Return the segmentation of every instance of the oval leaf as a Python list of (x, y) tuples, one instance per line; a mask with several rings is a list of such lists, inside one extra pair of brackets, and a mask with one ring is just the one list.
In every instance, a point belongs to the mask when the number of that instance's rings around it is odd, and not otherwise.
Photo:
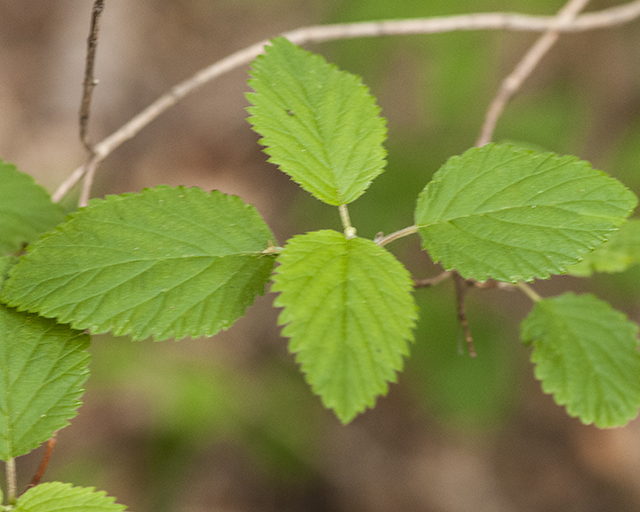
[(252, 206), (247, 205), (238, 197), (191, 188), (161, 186), (138, 194), (126, 194), (93, 201), (54, 232), (42, 238), (12, 270), (1, 298), (12, 306), (58, 319), (79, 329), (89, 328), (93, 334), (112, 330), (115, 335), (131, 334), (135, 340), (153, 336), (157, 339), (209, 336), (229, 327), (263, 291), (273, 266), (273, 257), (262, 254), (274, 236)]
[(125, 510), (125, 506), (114, 503), (115, 498), (108, 497), (104, 491), (96, 492), (94, 488), (73, 487), (69, 484), (58, 482), (49, 482), (40, 484), (26, 491), (18, 500), (16, 504), (15, 512), (60, 512), (64, 511), (83, 512), (121, 512)]
[(592, 169), (589, 163), (570, 156), (560, 157), (552, 153), (539, 154), (506, 146), (490, 144), (481, 148), (472, 148), (460, 156), (451, 158), (436, 174), (420, 195), (416, 210), (416, 221), (425, 249), (448, 270), (455, 269), (466, 278), (484, 281), (489, 278), (507, 282), (528, 281), (538, 278), (548, 278), (551, 273), (563, 273), (569, 265), (577, 263), (583, 255), (605, 240), (628, 216), (637, 203), (637, 197), (616, 180), (597, 170)]
[(32, 177), (19, 171), (15, 166), (0, 160), (0, 253), (16, 252), (24, 245), (34, 241), (43, 233), (51, 230), (65, 219), (64, 210), (58, 205), (52, 202), (48, 193), (41, 186), (37, 185)]
[(334, 410), (340, 420), (346, 424), (367, 407), (374, 407), (376, 396), (386, 394), (389, 382), (396, 382), (396, 372), (402, 368), (404, 356), (408, 355), (408, 342), (413, 340), (412, 332), (417, 316), (415, 303), (412, 294), (412, 281), (408, 272), (392, 255), (372, 241), (360, 238), (346, 239), (341, 233), (327, 230), (296, 236), (290, 240), (278, 258), (280, 264), (277, 269), (272, 290), (281, 292), (274, 304), (284, 308), (279, 317), (279, 324), (286, 324), (282, 333), (291, 338), (289, 349), (295, 354), (314, 392), (320, 396), (325, 406)]
[[(67, 426), (69, 418), (74, 417), (80, 404), (78, 400), (83, 391), (82, 386), (88, 376), (89, 355), (86, 350), (90, 341), (89, 336), (48, 319), (25, 313), (0, 305), (0, 459), (7, 460), (27, 453), (51, 437), (55, 431)], [(11, 262), (11, 258), (1, 258), (0, 263), (0, 279)]]
[(570, 292), (561, 296), (537, 302), (533, 310), (522, 324), (522, 340), (528, 343), (533, 342), (534, 350), (531, 359), (536, 365), (535, 376), (542, 381), (543, 392), (552, 394), (559, 405), (565, 405), (569, 415), (580, 419), (585, 424), (595, 423), (598, 427), (611, 427), (624, 425), (637, 415), (640, 404), (640, 355), (638, 351), (638, 326), (608, 304), (591, 295), (576, 296)]
[(265, 54), (256, 58), (252, 65), (250, 85), (257, 92), (246, 95), (254, 107), (247, 109), (252, 115), (248, 120), (262, 137), (260, 143), (268, 147), (264, 151), (272, 157), (268, 160), (275, 164), (303, 188), (322, 201), (332, 205), (348, 204), (358, 198), (368, 187), (371, 181), (384, 171), (386, 153), (382, 145), (386, 135), (385, 120), (379, 116), (379, 108), (358, 77), (339, 70), (319, 56), (303, 50), (284, 38), (276, 38), (265, 49)]

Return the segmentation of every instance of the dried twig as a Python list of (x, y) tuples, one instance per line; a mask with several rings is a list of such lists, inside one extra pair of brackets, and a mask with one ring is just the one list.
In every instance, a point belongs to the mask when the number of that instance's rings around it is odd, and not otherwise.
[(470, 357), (475, 358), (477, 355), (474, 346), (466, 314), (465, 299), (467, 290), (469, 285), (467, 281), (461, 276), (457, 272), (453, 272), (453, 276), (455, 285), (458, 316), (461, 325), (463, 329), (469, 352)]
[[(506, 77), (488, 110), (479, 136), (476, 142), (476, 146), (483, 146), (490, 142), (498, 120), (508, 102), (530, 75), (543, 57), (558, 40), (560, 33), (559, 29), (553, 27), (542, 35), (519, 62), (511, 74)], [(590, 0), (570, 0), (557, 15), (558, 24), (562, 25), (571, 22)]]
[(448, 271), (445, 271), (433, 277), (418, 279), (414, 278), (414, 289), (430, 287), (435, 285), (451, 277), (452, 272)]
[[(304, 27), (281, 34), (296, 44), (362, 37), (376, 37), (394, 35), (429, 34), (455, 31), (500, 30), (542, 32), (552, 29), (561, 32), (578, 32), (621, 25), (640, 17), (640, 0), (636, 0), (622, 6), (582, 15), (571, 22), (561, 22), (557, 16), (532, 16), (502, 13), (484, 13), (436, 18), (371, 22)], [(183, 98), (203, 85), (249, 62), (262, 52), (269, 40), (264, 40), (218, 61), (177, 85), (108, 137), (93, 146), (93, 158), (96, 166), (121, 144), (135, 136), (139, 131)], [(88, 166), (83, 165), (64, 181), (53, 195), (54, 201), (59, 201), (82, 177)]]
[(26, 490), (27, 490), (38, 485), (44, 474), (46, 470), (54, 447), (56, 443), (56, 432), (48, 441), (46, 447), (45, 453), (42, 461), (36, 473), (28, 485)]
[(104, 8), (104, 0), (95, 0), (93, 5), (92, 12), (90, 33), (87, 42), (87, 50), (84, 81), (83, 82), (83, 94), (81, 103), (79, 125), (80, 123), (80, 139), (87, 149), (92, 153), (92, 148), (87, 138), (87, 130), (90, 112), (90, 107), (93, 90), (98, 83), (94, 76), (95, 55), (97, 47), (100, 16)]

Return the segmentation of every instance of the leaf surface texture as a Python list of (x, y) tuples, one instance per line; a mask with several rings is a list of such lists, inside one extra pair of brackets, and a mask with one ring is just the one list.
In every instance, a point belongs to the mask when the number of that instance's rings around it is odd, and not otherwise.
[(109, 196), (104, 200), (93, 200), (53, 233), (42, 238), (12, 271), (1, 298), (13, 306), (49, 317), (54, 317), (79, 329), (90, 329), (93, 334), (111, 331), (116, 335), (130, 334), (135, 340), (152, 336), (157, 339), (209, 336), (229, 327), (263, 291), (273, 265), (273, 257), (262, 253), (274, 239), (269, 229), (252, 206), (245, 204), (240, 198), (194, 188), (160, 186), (135, 195)]
[(386, 152), (382, 145), (386, 135), (385, 120), (379, 116), (379, 108), (359, 78), (346, 72), (342, 72), (318, 55), (305, 51), (283, 38), (276, 38), (265, 49), (265, 55), (257, 57), (252, 64), (250, 85), (255, 90), (247, 96), (253, 106), (248, 109), (251, 115), (249, 121), (262, 137), (261, 141), (270, 157), (269, 161), (275, 164), (303, 188), (322, 201), (332, 205), (348, 204), (358, 198), (367, 188), (372, 180), (384, 170)]
[(17, 501), (16, 512), (119, 512), (126, 510), (125, 506), (114, 503), (114, 498), (106, 496), (105, 491), (97, 491), (93, 488), (73, 487), (69, 484), (58, 482), (46, 482), (32, 488), (25, 492)]
[(0, 160), (0, 253), (16, 252), (25, 244), (35, 241), (41, 234), (52, 229), (64, 220), (65, 215), (62, 208), (52, 202), (47, 192), (40, 186), (36, 184), (32, 177), (21, 172), (13, 165)]
[(561, 157), (550, 153), (539, 154), (505, 145), (490, 144), (481, 148), (472, 148), (460, 156), (452, 157), (436, 174), (420, 195), (416, 210), (416, 221), (425, 249), (448, 270), (455, 269), (466, 278), (484, 281), (490, 278), (507, 282), (528, 281), (563, 272), (604, 240), (625, 220), (637, 203), (637, 197), (618, 181), (591, 167), (589, 163), (570, 156)]
[(328, 230), (296, 236), (289, 241), (280, 256), (272, 290), (280, 292), (275, 304), (284, 308), (279, 317), (279, 323), (285, 325), (282, 333), (290, 338), (290, 351), (295, 353), (305, 375), (314, 392), (320, 396), (325, 406), (334, 410), (341, 421), (347, 423), (366, 408), (374, 405), (376, 397), (386, 393), (389, 382), (396, 382), (396, 373), (403, 367), (403, 356), (407, 355), (417, 314), (412, 294), (412, 282), (408, 272), (392, 255), (372, 241), (360, 238), (346, 239), (343, 234)]
[[(89, 347), (89, 336), (53, 321), (0, 305), (0, 459), (4, 460), (26, 454), (51, 437), (55, 431), (67, 426), (69, 418), (74, 417), (80, 404), (78, 400), (84, 390), (82, 386), (88, 376), (89, 353), (85, 350)], [(11, 258), (1, 258), (0, 263), (0, 281), (11, 262)]]
[(621, 313), (611, 308), (609, 304), (591, 295), (566, 294), (537, 302), (533, 310), (522, 324), (522, 339), (535, 347), (530, 360), (535, 363), (535, 375), (542, 383), (542, 389), (553, 396), (557, 404), (566, 406), (569, 416), (579, 417), (582, 422), (603, 428), (623, 425), (636, 416), (640, 405), (640, 355), (638, 351), (638, 327)]

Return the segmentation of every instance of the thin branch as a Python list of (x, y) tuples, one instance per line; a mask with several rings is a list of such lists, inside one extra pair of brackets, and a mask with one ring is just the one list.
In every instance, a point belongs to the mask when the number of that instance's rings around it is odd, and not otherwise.
[(532, 301), (537, 302), (543, 300), (543, 299), (534, 289), (527, 284), (523, 282), (518, 282), (516, 285), (519, 289), (529, 297)]
[[(490, 142), (498, 120), (508, 102), (530, 75), (544, 56), (558, 40), (560, 32), (556, 27), (544, 33), (529, 50), (517, 65), (511, 74), (504, 79), (498, 92), (489, 107), (479, 136), (476, 142), (476, 146), (484, 146)], [(586, 5), (590, 0), (571, 0), (560, 10), (557, 16), (558, 26), (571, 22)]]
[(383, 246), (393, 241), (398, 239), (418, 232), (418, 227), (414, 225), (409, 227), (408, 227), (385, 236), (378, 238), (377, 236), (375, 241), (378, 245)]
[[(418, 34), (431, 34), (455, 31), (496, 30), (543, 32), (552, 29), (562, 32), (578, 32), (621, 25), (640, 17), (640, 0), (635, 0), (622, 6), (583, 15), (568, 23), (561, 23), (556, 16), (533, 16), (503, 13), (483, 13), (446, 17), (328, 25), (305, 27), (281, 34), (296, 44), (352, 38)], [(177, 85), (105, 139), (93, 146), (93, 154), (98, 157), (96, 166), (124, 142), (130, 139), (151, 122), (186, 96), (205, 84), (239, 67), (247, 64), (262, 52), (267, 40), (263, 40), (218, 61)], [(58, 189), (53, 196), (57, 202), (81, 179), (87, 167), (82, 165)]]
[(456, 272), (453, 272), (453, 276), (455, 285), (458, 316), (461, 325), (463, 329), (468, 347), (470, 357), (475, 358), (477, 355), (474, 346), (466, 314), (465, 299), (466, 293), (469, 285), (465, 279)]
[(42, 461), (36, 473), (27, 487), (27, 490), (38, 485), (44, 474), (46, 470), (54, 447), (56, 443), (56, 432), (48, 441), (46, 447), (45, 453)]
[(91, 193), (91, 190), (97, 168), (102, 159), (95, 156), (85, 164), (85, 174), (81, 192), (78, 205), (80, 207), (84, 207), (88, 205)]
[(15, 458), (9, 458), (6, 462), (6, 474), (7, 486), (8, 500), (10, 505), (14, 505), (16, 501), (17, 484), (16, 473)]
[(489, 281), (483, 282), (471, 280), (466, 281), (472, 286), (476, 288), (483, 289), (497, 289), (508, 290), (510, 291), (516, 288), (516, 285), (510, 283), (498, 281)]
[(449, 271), (445, 271), (433, 277), (418, 279), (414, 279), (414, 289), (424, 288), (433, 286), (451, 277), (452, 273)]
[(80, 140), (91, 153), (92, 149), (87, 137), (87, 130), (90, 113), (90, 107), (93, 90), (98, 83), (94, 76), (95, 55), (97, 47), (100, 17), (104, 8), (104, 0), (95, 0), (93, 5), (92, 12), (90, 33), (87, 40), (87, 50), (84, 81), (83, 82), (83, 93), (80, 111)]
[(356, 237), (356, 229), (351, 224), (350, 217), (346, 203), (339, 206), (339, 211), (344, 230), (344, 234), (347, 239), (351, 239)]

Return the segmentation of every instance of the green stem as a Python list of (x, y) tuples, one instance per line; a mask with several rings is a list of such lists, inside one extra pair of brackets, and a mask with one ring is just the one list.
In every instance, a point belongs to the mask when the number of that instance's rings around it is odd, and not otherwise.
[(395, 240), (418, 232), (418, 227), (414, 225), (409, 227), (408, 227), (390, 234), (377, 240), (378, 245), (383, 246)]
[(339, 210), (342, 223), (344, 230), (344, 234), (347, 239), (353, 239), (356, 235), (356, 229), (351, 224), (348, 210), (346, 204), (344, 204), (339, 206)]
[(537, 302), (543, 300), (543, 298), (534, 291), (530, 286), (525, 283), (520, 281), (516, 285), (519, 289), (535, 302)]
[(9, 504), (15, 506), (17, 489), (16, 476), (16, 472), (15, 459), (11, 458), (6, 461), (6, 470), (7, 488)]

